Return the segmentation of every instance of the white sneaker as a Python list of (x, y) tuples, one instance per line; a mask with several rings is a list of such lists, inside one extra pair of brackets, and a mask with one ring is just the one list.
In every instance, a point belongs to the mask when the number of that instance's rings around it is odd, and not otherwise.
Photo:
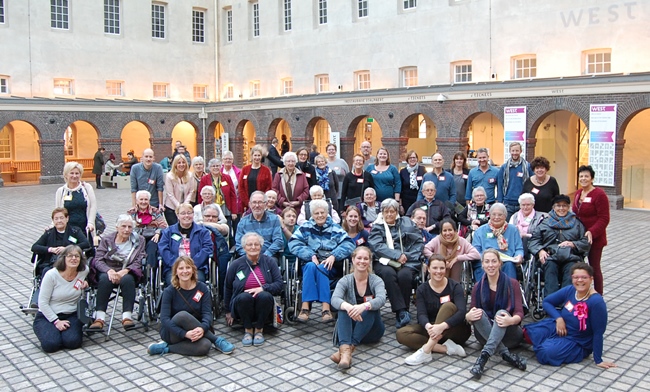
[(433, 359), (431, 354), (427, 354), (422, 350), (424, 349), (420, 348), (413, 354), (405, 358), (405, 362), (407, 365), (414, 366), (429, 362)]
[(450, 339), (447, 339), (443, 345), (447, 347), (447, 355), (454, 355), (462, 357), (466, 357), (466, 353), (463, 347), (457, 344)]

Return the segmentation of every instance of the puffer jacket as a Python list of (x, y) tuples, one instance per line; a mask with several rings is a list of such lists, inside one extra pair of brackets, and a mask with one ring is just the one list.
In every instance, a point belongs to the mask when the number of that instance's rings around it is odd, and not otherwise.
[(318, 226), (312, 217), (293, 233), (288, 245), (291, 253), (297, 256), (300, 260), (311, 261), (313, 255), (319, 252), (332, 254), (336, 259), (336, 261), (340, 261), (350, 256), (355, 247), (354, 243), (345, 230), (339, 225), (333, 222), (332, 218), (328, 216), (323, 226)]

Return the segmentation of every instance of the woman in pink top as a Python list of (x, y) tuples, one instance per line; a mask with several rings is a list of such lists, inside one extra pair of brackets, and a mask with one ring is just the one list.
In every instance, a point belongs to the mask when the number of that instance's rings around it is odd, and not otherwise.
[(444, 219), (441, 224), (441, 234), (437, 236), (425, 245), (423, 252), (427, 259), (434, 254), (442, 254), (445, 258), (447, 272), (446, 276), (457, 282), (461, 282), (462, 264), (465, 261), (480, 260), (481, 257), (478, 251), (466, 240), (458, 235), (454, 222), (448, 219)]

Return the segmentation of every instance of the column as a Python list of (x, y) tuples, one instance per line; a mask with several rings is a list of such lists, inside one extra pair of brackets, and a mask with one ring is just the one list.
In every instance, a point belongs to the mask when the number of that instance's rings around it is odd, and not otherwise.
[[(348, 163), (349, 167), (352, 161), (352, 158), (356, 152), (354, 150), (354, 146), (356, 139), (355, 137), (340, 137), (340, 157)], [(323, 150), (322, 154), (327, 156)], [(344, 132), (340, 132), (340, 134), (344, 134)]]
[[(150, 144), (151, 148), (154, 152), (154, 158), (156, 162), (160, 162), (164, 156), (171, 156), (173, 152), (170, 146), (172, 142), (172, 138), (170, 137), (168, 138), (150, 138)], [(141, 156), (142, 152), (139, 153)]]
[(63, 168), (65, 164), (65, 158), (63, 153), (64, 149), (64, 140), (46, 140), (40, 139), (38, 142), (40, 146), (41, 164), (41, 175), (39, 178), (39, 184), (62, 184), (63, 181), (62, 176)]
[(447, 164), (444, 166), (450, 166), (454, 155), (456, 152), (461, 151), (467, 153), (467, 146), (469, 139), (466, 137), (459, 137), (443, 138), (439, 137), (436, 139), (436, 143), (438, 150), (438, 152), (442, 154), (444, 159)]
[[(117, 139), (101, 138), (97, 140), (100, 147), (104, 147), (106, 150), (105, 157), (106, 161), (112, 152), (115, 155), (116, 159), (114, 163), (119, 164), (121, 161), (121, 145), (122, 139)], [(141, 155), (142, 152), (136, 152), (136, 154)]]
[(407, 137), (382, 137), (382, 142), (383, 146), (387, 149), (391, 158), (391, 164), (398, 168), (399, 168), (399, 164), (406, 155), (406, 146), (408, 142), (409, 138)]
[(233, 154), (234, 158), (234, 164), (241, 168), (249, 162), (244, 162), (244, 156), (243, 152), (244, 138), (242, 132), (232, 137), (232, 133), (229, 141), (230, 146), (230, 150)]

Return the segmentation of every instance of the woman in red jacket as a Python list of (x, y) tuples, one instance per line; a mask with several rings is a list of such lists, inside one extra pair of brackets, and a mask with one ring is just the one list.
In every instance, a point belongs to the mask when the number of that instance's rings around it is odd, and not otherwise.
[(206, 186), (212, 186), (215, 190), (215, 203), (218, 204), (224, 213), (224, 215), (233, 219), (237, 219), (237, 215), (239, 210), (235, 188), (229, 175), (222, 175), (222, 163), (218, 158), (214, 158), (209, 161), (208, 166), (209, 174), (202, 177), (197, 191), (198, 195), (198, 202), (200, 205), (203, 201), (201, 194), (201, 190)]
[(272, 189), (272, 174), (269, 168), (261, 164), (263, 154), (263, 150), (261, 146), (256, 145), (251, 150), (251, 164), (243, 167), (239, 179), (239, 193), (241, 206), (240, 211), (245, 212), (248, 206), (250, 196), (255, 190), (265, 192)]
[(609, 203), (609, 199), (603, 190), (594, 186), (593, 181), (595, 176), (595, 172), (592, 167), (583, 165), (578, 170), (578, 181), (581, 189), (577, 190), (572, 207), (573, 211), (584, 225), (587, 230), (585, 234), (591, 246), (588, 256), (588, 261), (594, 271), (594, 288), (598, 293), (603, 294), (603, 280), (602, 271), (600, 265), (603, 247), (607, 245), (606, 228), (610, 220)]

